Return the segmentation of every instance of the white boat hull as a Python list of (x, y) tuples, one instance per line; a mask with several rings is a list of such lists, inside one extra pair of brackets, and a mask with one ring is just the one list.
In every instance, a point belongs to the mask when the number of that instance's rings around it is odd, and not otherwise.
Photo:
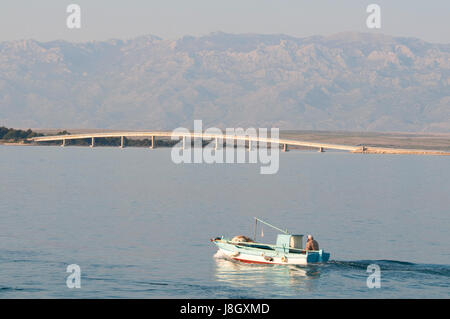
[(265, 255), (257, 255), (241, 253), (241, 252), (238, 253), (220, 248), (219, 247), (219, 251), (228, 258), (241, 262), (247, 263), (262, 264), (268, 264), (291, 265), (308, 265), (307, 259), (307, 255), (291, 256), (279, 256), (269, 257)]

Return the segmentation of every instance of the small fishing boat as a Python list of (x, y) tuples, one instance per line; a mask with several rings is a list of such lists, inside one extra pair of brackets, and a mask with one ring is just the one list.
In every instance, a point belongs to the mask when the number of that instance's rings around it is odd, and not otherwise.
[[(328, 261), (330, 254), (321, 250), (307, 250), (303, 249), (303, 235), (298, 235), (290, 234), (287, 230), (283, 230), (272, 225), (260, 219), (255, 217), (255, 235), (253, 240), (246, 236), (236, 236), (232, 239), (228, 239), (223, 237), (217, 237), (211, 240), (227, 258), (246, 263), (265, 264), (298, 265), (304, 265), (316, 263), (324, 263)], [(256, 242), (256, 233), (258, 222), (262, 223), (283, 233), (277, 235), (276, 245), (267, 244)]]

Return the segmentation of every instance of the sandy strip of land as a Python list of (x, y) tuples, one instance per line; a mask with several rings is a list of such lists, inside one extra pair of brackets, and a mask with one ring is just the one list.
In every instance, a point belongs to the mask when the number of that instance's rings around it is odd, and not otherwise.
[(411, 154), (444, 155), (450, 155), (450, 133), (401, 133), (397, 132), (393, 133), (364, 132), (320, 131), (284, 131), (279, 134), (283, 138), (312, 141), (312, 142), (361, 146), (361, 150), (356, 152), (362, 152), (363, 145), (365, 149), (364, 153), (383, 154)]

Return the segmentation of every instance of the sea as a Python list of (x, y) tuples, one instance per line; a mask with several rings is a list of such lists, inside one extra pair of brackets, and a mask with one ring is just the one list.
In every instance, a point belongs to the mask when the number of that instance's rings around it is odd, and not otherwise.
[[(279, 153), (279, 171), (275, 174), (260, 174), (261, 164), (239, 164), (173, 163), (170, 148), (149, 149), (145, 148), (30, 146), (0, 146), (0, 298), (304, 298), (450, 298), (450, 157), (440, 156), (354, 154), (340, 152), (289, 151)], [(324, 250), (332, 254), (328, 263), (308, 266), (249, 265), (227, 260), (211, 242), (210, 238), (240, 235), (254, 236), (255, 216), (294, 234), (312, 234)], [(274, 243), (278, 231), (259, 225), (256, 231), (257, 241)]]

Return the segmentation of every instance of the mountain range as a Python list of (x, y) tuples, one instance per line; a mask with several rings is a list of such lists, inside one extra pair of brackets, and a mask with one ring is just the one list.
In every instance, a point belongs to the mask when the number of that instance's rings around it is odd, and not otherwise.
[(202, 119), (204, 127), (278, 127), (282, 129), (313, 130), (450, 132), (450, 44), (433, 44), (414, 38), (405, 38), (369, 33), (341, 33), (330, 36), (318, 36), (299, 38), (284, 35), (230, 34), (219, 32), (200, 37), (186, 36), (177, 40), (169, 40), (150, 35), (130, 39), (72, 43), (64, 41), (40, 42), (33, 40), (0, 42), (0, 124), (11, 127), (54, 128), (157, 129), (192, 128), (194, 119)]

